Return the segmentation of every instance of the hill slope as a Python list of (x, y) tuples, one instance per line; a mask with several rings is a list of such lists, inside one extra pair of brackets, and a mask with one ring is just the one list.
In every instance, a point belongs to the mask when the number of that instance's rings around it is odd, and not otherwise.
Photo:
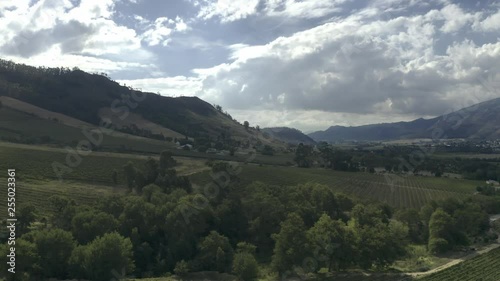
[[(249, 130), (245, 130), (243, 126), (222, 111), (216, 109), (210, 104), (196, 97), (181, 97), (175, 98), (162, 96), (151, 93), (146, 93), (121, 85), (105, 76), (100, 74), (90, 74), (77, 69), (53, 68), (38, 68), (6, 61), (0, 59), (0, 96), (6, 96), (38, 107), (52, 112), (62, 114), (89, 124), (98, 125), (101, 121), (101, 115), (105, 112), (112, 112), (117, 117), (125, 119), (129, 117), (139, 123), (145, 125), (143, 129), (177, 136), (200, 137), (206, 137), (214, 139), (231, 137), (236, 140), (243, 139), (255, 143), (260, 142), (277, 146), (278, 142), (264, 138), (262, 134)], [(134, 99), (134, 95), (143, 99)]]
[(324, 131), (318, 131), (308, 135), (316, 141), (362, 140), (373, 141), (401, 139), (428, 138), (435, 138), (437, 133), (440, 138), (469, 138), (496, 139), (500, 138), (500, 98), (498, 98), (465, 108), (458, 111), (431, 119), (419, 119), (409, 122), (385, 123), (353, 127), (333, 126)]
[(267, 133), (271, 136), (282, 141), (293, 144), (297, 144), (302, 143), (311, 145), (316, 143), (312, 138), (303, 133), (299, 130), (293, 128), (283, 127), (271, 127), (273, 128), (268, 128), (260, 129), (264, 132)]

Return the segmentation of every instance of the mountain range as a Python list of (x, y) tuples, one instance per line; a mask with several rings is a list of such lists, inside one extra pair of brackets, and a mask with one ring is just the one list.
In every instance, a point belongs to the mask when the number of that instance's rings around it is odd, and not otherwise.
[[(196, 97), (167, 97), (152, 93), (148, 93), (119, 84), (103, 74), (85, 72), (78, 69), (34, 67), (0, 59), (0, 101), (8, 107), (41, 118), (56, 120), (69, 126), (78, 127), (85, 125), (98, 126), (102, 119), (109, 119), (124, 133), (148, 138), (163, 139), (198, 139), (202, 138), (211, 141), (236, 141), (253, 146), (263, 144), (282, 148), (285, 142), (295, 144), (301, 143), (314, 144), (319, 141), (375, 141), (428, 138), (441, 138), (500, 139), (500, 98), (484, 102), (447, 114), (430, 119), (419, 119), (409, 122), (403, 122), (376, 124), (353, 127), (333, 126), (324, 131), (318, 131), (307, 135), (296, 129), (283, 127), (273, 127), (260, 130), (240, 124), (219, 106), (210, 104)], [(133, 93), (144, 98), (136, 102), (130, 99)], [(117, 111), (121, 116), (126, 114), (127, 118), (117, 118)]]
[(340, 141), (376, 141), (426, 138), (437, 139), (451, 139), (455, 138), (476, 139), (500, 139), (500, 98), (495, 99), (484, 102), (447, 114), (430, 119), (418, 119), (413, 121), (407, 122), (385, 123), (351, 127), (337, 126), (333, 126), (324, 131), (319, 131), (308, 134), (314, 141), (325, 141), (329, 142)]
[(296, 144), (302, 143), (304, 144), (313, 145), (317, 143), (310, 137), (305, 134), (299, 130), (293, 128), (283, 127), (272, 127), (270, 128), (265, 128), (261, 130), (266, 133), (272, 136), (272, 137), (287, 143)]

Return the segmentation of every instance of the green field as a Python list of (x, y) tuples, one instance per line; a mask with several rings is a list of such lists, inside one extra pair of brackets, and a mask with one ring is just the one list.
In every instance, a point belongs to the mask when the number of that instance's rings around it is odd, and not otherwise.
[(444, 270), (417, 280), (422, 281), (478, 281), (478, 280), (485, 281), (496, 281), (500, 280), (500, 248), (497, 248), (487, 253), (476, 257)]
[[(387, 178), (383, 175), (360, 173), (342, 172), (317, 168), (308, 168), (261, 166), (248, 164), (241, 166), (241, 172), (239, 176), (243, 185), (255, 181), (259, 181), (274, 185), (287, 186), (310, 182), (324, 184), (339, 192), (343, 192), (357, 197), (381, 201), (395, 207), (406, 207), (419, 208), (429, 201), (443, 199), (451, 197), (464, 199), (474, 193), (476, 187), (480, 182), (475, 181), (430, 177), (404, 176), (397, 178)], [(202, 185), (210, 181), (208, 171), (191, 176), (194, 183)]]

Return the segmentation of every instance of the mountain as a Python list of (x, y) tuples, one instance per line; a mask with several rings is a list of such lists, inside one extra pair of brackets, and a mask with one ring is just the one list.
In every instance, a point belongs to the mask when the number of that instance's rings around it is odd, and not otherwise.
[(103, 117), (113, 121), (114, 125), (128, 133), (142, 135), (147, 131), (149, 135), (178, 137), (200, 138), (209, 139), (213, 141), (231, 139), (237, 141), (268, 144), (275, 146), (282, 143), (272, 139), (266, 139), (261, 133), (254, 129), (247, 130), (227, 113), (196, 97), (168, 97), (142, 91), (118, 84), (104, 74), (88, 73), (78, 69), (34, 67), (0, 59), (0, 96), (9, 97), (11, 102), (20, 101), (54, 113), (60, 114), (93, 125), (99, 125)]
[(265, 128), (260, 130), (268, 134), (277, 139), (288, 143), (295, 144), (303, 143), (306, 144), (311, 144), (311, 145), (316, 143), (312, 138), (303, 133), (299, 130), (293, 128), (283, 127), (274, 127), (270, 128)]
[(445, 115), (430, 119), (419, 119), (408, 122), (387, 123), (359, 126), (355, 127), (333, 126), (324, 131), (314, 132), (308, 135), (316, 141), (336, 141), (347, 140), (370, 141), (377, 141), (403, 139), (430, 138), (467, 138), (496, 139), (500, 138), (500, 98), (480, 103)]

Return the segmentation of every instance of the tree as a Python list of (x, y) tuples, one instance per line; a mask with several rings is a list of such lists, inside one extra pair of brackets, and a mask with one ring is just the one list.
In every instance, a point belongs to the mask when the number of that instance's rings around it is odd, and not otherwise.
[(75, 278), (86, 278), (90, 280), (101, 281), (107, 281), (116, 278), (115, 273), (124, 274), (129, 273), (133, 271), (134, 267), (132, 249), (132, 244), (129, 238), (125, 238), (115, 232), (106, 234), (94, 240), (89, 244), (77, 247), (73, 252), (69, 261), (72, 270), (71, 271)]
[(257, 254), (259, 258), (266, 258), (271, 255), (274, 247), (274, 240), (271, 238), (272, 234), (279, 232), (280, 226), (280, 222), (286, 218), (286, 212), (285, 207), (276, 196), (272, 195), (273, 186), (260, 183), (254, 183), (245, 187), (245, 195), (242, 199), (242, 208), (245, 216), (248, 220), (248, 237), (250, 237), (250, 242), (257, 246)]
[(211, 231), (206, 237), (202, 239), (198, 246), (199, 252), (197, 259), (200, 265), (202, 270), (216, 271), (223, 272), (227, 272), (230, 267), (233, 256), (233, 249), (227, 237), (221, 235), (215, 231)]
[(233, 273), (237, 275), (241, 280), (245, 281), (249, 281), (254, 280), (258, 277), (259, 271), (259, 267), (257, 262), (254, 256), (255, 252), (255, 246), (244, 242), (237, 243), (237, 250), (234, 256), (233, 261)]
[(129, 188), (133, 188), (135, 186), (136, 170), (136, 169), (131, 161), (129, 161), (123, 168), (125, 176), (126, 176), (127, 184)]
[(79, 243), (85, 244), (95, 239), (95, 238), (114, 231), (118, 230), (118, 221), (110, 214), (105, 213), (94, 210), (87, 210), (85, 211), (79, 212), (73, 217), (72, 222), (72, 233)]
[(323, 214), (313, 227), (307, 231), (307, 235), (312, 247), (313, 251), (317, 256), (317, 260), (324, 262), (324, 266), (328, 268), (330, 272), (332, 269), (339, 270), (345, 269), (353, 260), (354, 252), (354, 235), (351, 230), (346, 226), (344, 222), (332, 220), (327, 214)]
[(174, 168), (177, 163), (175, 159), (171, 156), (174, 155), (169, 151), (162, 151), (160, 155), (159, 165), (160, 173), (161, 174), (163, 175), (165, 172), (165, 170)]
[(300, 143), (297, 148), (294, 160), (297, 163), (298, 167), (304, 167), (306, 168), (311, 166), (312, 162), (310, 158), (312, 153), (312, 147), (307, 145), (305, 145), (302, 143)]
[(272, 156), (274, 154), (274, 150), (271, 146), (267, 145), (265, 145), (262, 151), (263, 156), (264, 155), (268, 155)]
[(69, 231), (71, 228), (71, 223), (72, 219), (76, 212), (76, 204), (73, 200), (63, 196), (54, 195), (49, 198), (50, 205), (55, 209), (54, 215), (52, 217), (52, 224), (57, 227)]
[(418, 210), (413, 209), (405, 209), (399, 210), (394, 214), (394, 219), (395, 219), (403, 223), (408, 227), (409, 231), (409, 238), (415, 243), (420, 243), (425, 241), (425, 231), (426, 229), (424, 224), (420, 218)]
[(174, 269), (174, 273), (179, 276), (182, 277), (189, 273), (189, 266), (187, 262), (183, 260), (177, 262)]
[[(15, 274), (12, 275), (16, 277), (12, 280), (33, 280), (35, 276), (39, 276), (42, 269), (40, 265), (40, 257), (36, 248), (35, 244), (22, 238), (18, 238), (20, 239), (16, 239), (15, 252)], [(0, 268), (2, 275), (7, 274), (11, 274), (7, 271), (10, 266), (7, 262), (10, 262), (10, 257), (7, 256), (11, 254), (10, 248), (13, 246), (6, 243), (2, 243), (0, 246)]]
[(294, 266), (301, 265), (304, 259), (307, 255), (307, 244), (306, 231), (304, 223), (299, 215), (295, 213), (291, 213), (287, 216), (286, 220), (281, 223), (281, 228), (278, 234), (272, 236), (275, 241), (274, 253), (272, 257), (272, 266), (279, 274), (283, 274), (286, 271), (293, 268)]
[(442, 209), (438, 208), (432, 215), (429, 222), (429, 239), (428, 248), (431, 253), (441, 253), (451, 249), (454, 245), (453, 236), (454, 226), (454, 222), (452, 217)]
[(113, 170), (112, 175), (112, 180), (115, 185), (118, 183), (118, 172), (115, 168), (115, 170)]
[(76, 245), (73, 237), (70, 232), (59, 229), (55, 229), (29, 232), (27, 239), (36, 245), (36, 251), (40, 258), (40, 267), (42, 268), (43, 276), (49, 278), (66, 279), (69, 273), (68, 268), (68, 261)]
[(244, 121), (243, 125), (244, 125), (245, 130), (248, 130), (249, 128), (249, 122), (248, 121)]
[(17, 235), (20, 236), (27, 232), (31, 224), (35, 221), (36, 217), (35, 210), (36, 212), (35, 206), (30, 203), (27, 204), (23, 205), (22, 205), (18, 208), (17, 213), (17, 221), (18, 219), (17, 228)]
[(406, 253), (406, 249), (408, 232), (408, 228), (401, 223), (396, 221), (390, 221), (389, 223), (385, 223), (380, 220), (373, 220), (373, 224), (363, 225), (350, 220), (349, 225), (354, 232), (356, 241), (357, 255), (357, 264), (363, 268), (368, 269), (374, 266), (377, 268), (382, 268), (392, 263), (397, 259), (405, 255)]

